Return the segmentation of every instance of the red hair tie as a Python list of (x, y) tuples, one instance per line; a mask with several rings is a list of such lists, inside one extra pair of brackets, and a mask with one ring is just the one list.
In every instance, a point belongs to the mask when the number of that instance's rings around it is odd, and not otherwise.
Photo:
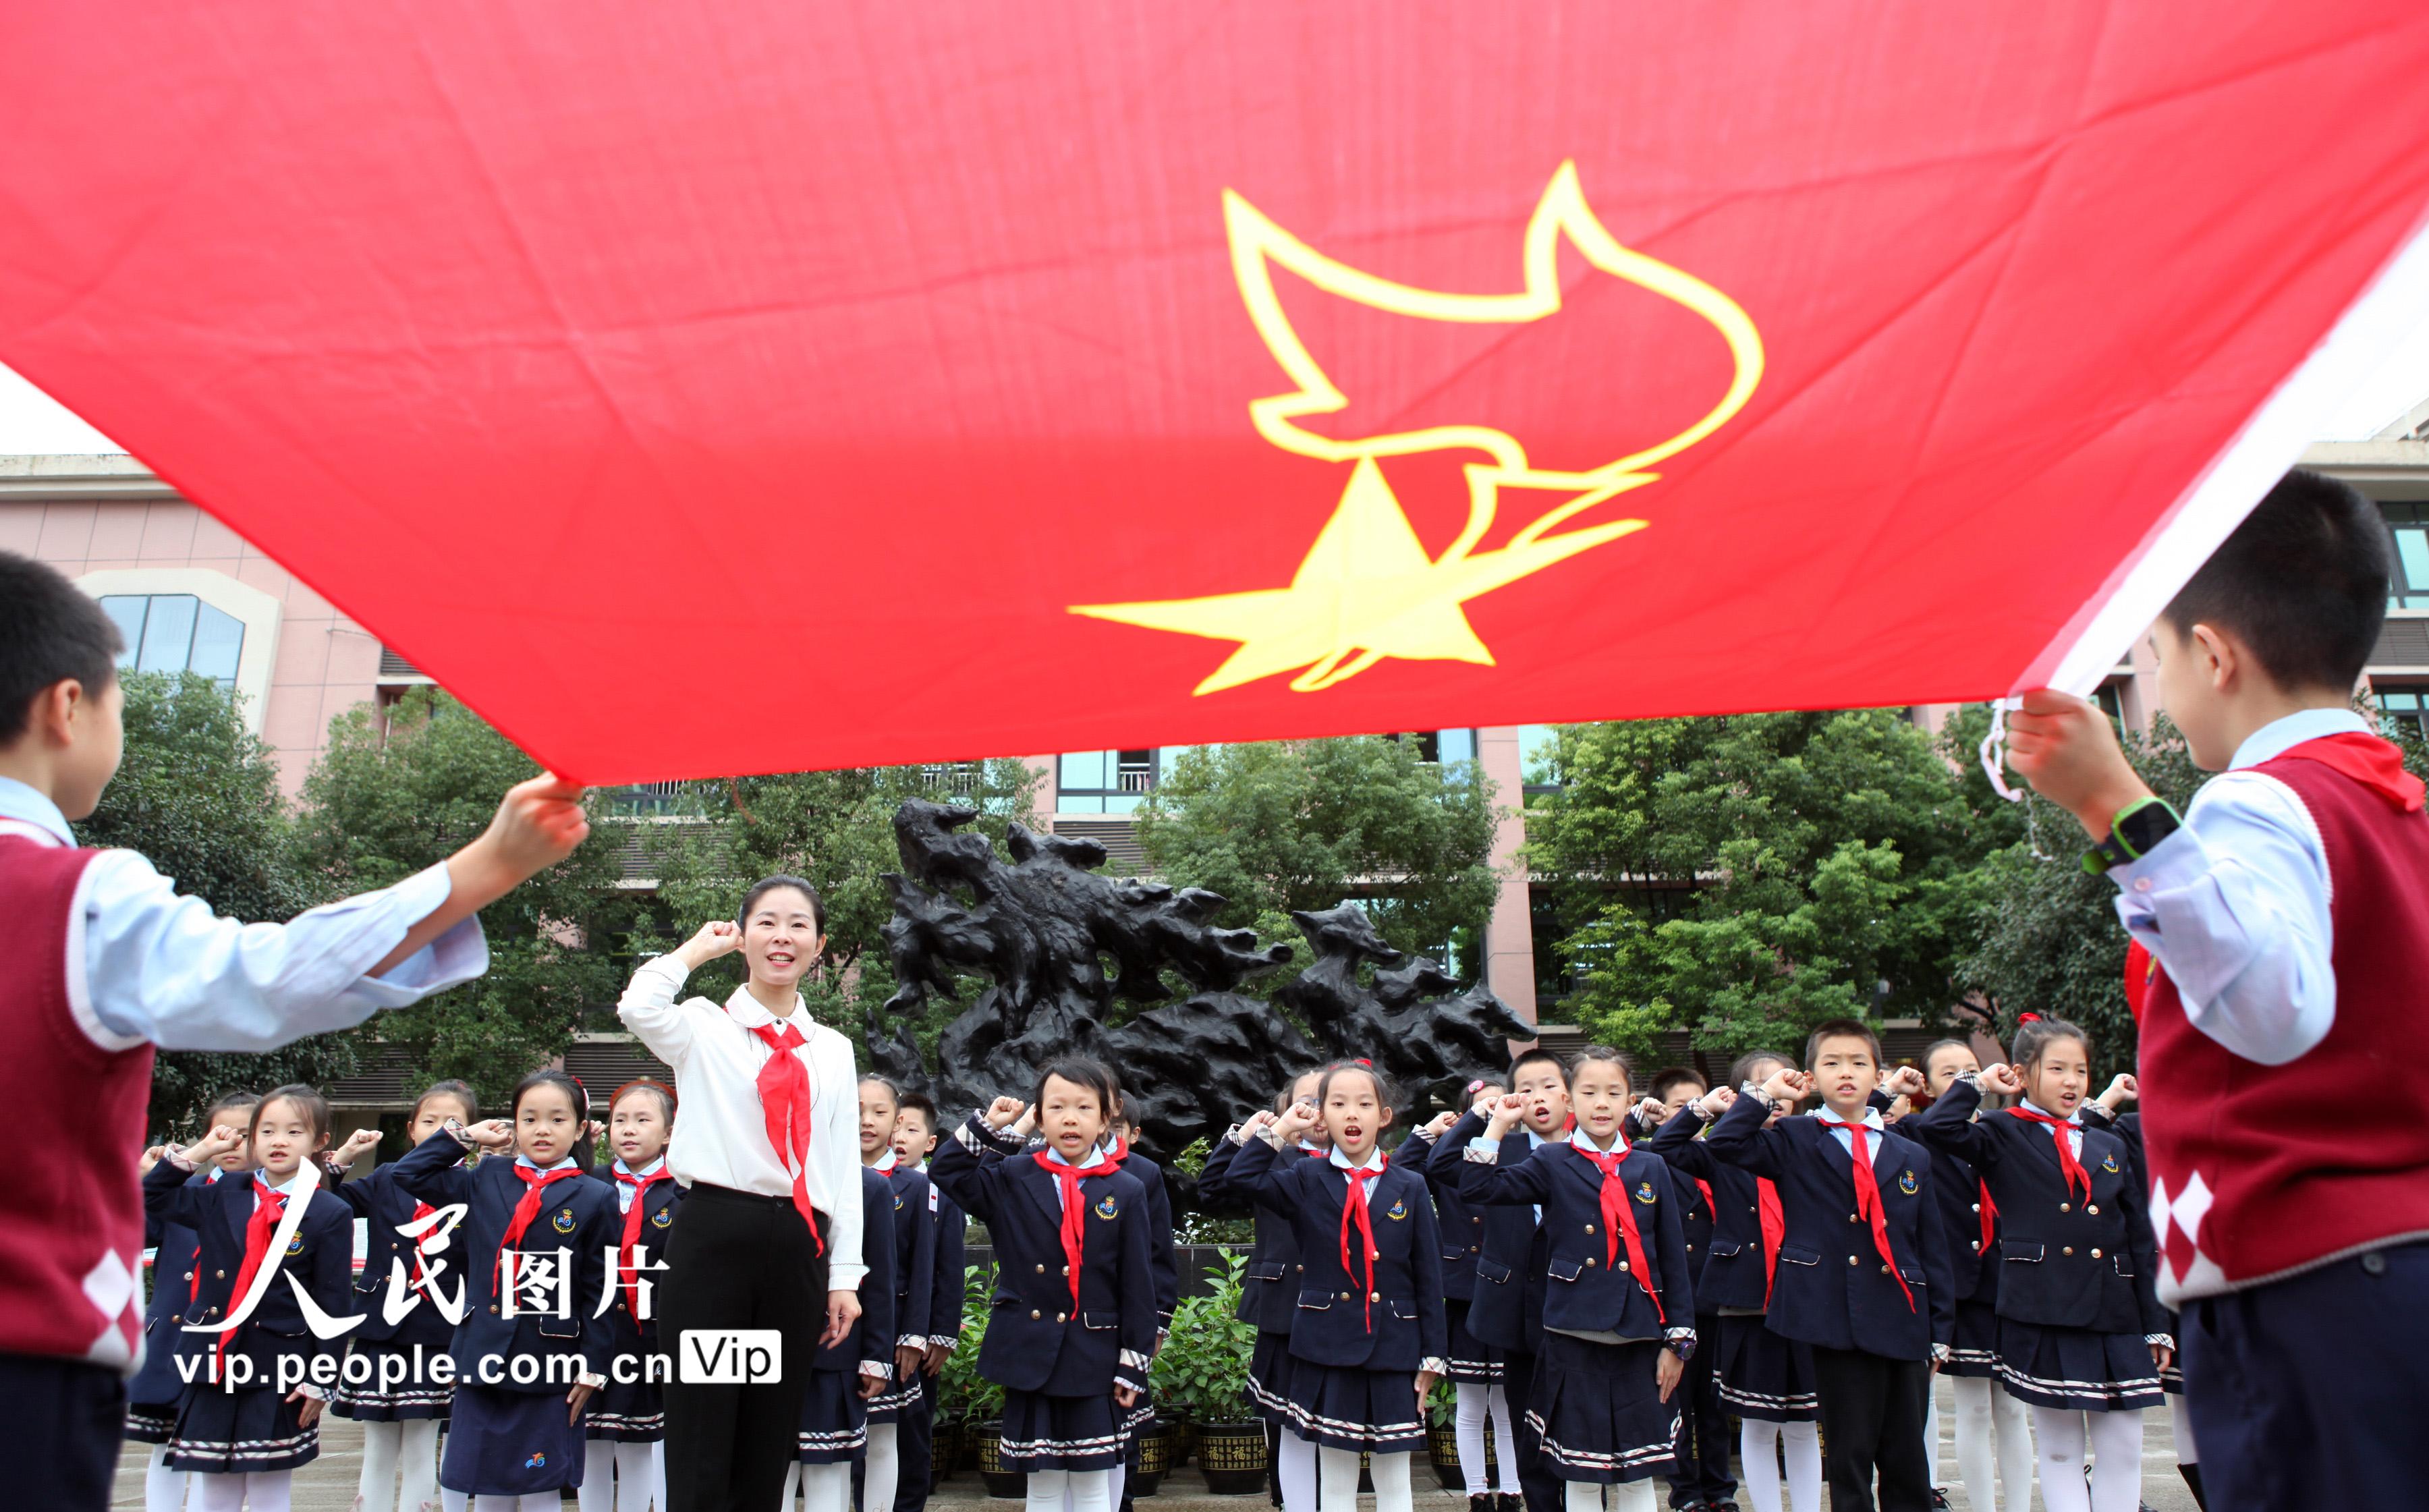
[(2019, 1014), (2019, 1023), (2022, 1024), (2041, 1021), (2041, 1016), (2037, 1013), (2027, 1011)]

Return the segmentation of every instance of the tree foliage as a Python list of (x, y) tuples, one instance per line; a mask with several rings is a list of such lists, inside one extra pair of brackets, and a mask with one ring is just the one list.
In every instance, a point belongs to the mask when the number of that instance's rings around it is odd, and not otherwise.
[(1494, 787), (1474, 764), (1423, 762), (1415, 742), (1396, 737), (1354, 737), (1195, 748), (1182, 753), (1138, 811), (1138, 837), (1152, 868), (1173, 885), (1206, 888), (1230, 900), (1219, 921), (1228, 928), (1253, 927), (1265, 940), (1297, 941), (1291, 912), (1326, 910), (1352, 897), (1363, 898), (1383, 937), (1396, 948), (1436, 956), (1450, 945), (1469, 963), (1501, 882), (1490, 861), (1495, 822)]
[[(461, 1077), (500, 1106), (520, 1077), (565, 1051), (591, 1006), (614, 1002), (626, 973), (621, 950), (636, 907), (615, 885), (622, 875), (617, 835), (594, 814), (594, 836), (567, 862), (534, 878), (482, 912), (491, 961), (483, 978), (374, 1020), (371, 1027), (385, 1045), (404, 1050), (413, 1078)], [(442, 861), (486, 829), (504, 790), (539, 770), (517, 748), (443, 691), (416, 688), (391, 709), (384, 725), (371, 706), (359, 706), (333, 722), (328, 748), (306, 781), (295, 854), (322, 896), (337, 896), (385, 887)]]

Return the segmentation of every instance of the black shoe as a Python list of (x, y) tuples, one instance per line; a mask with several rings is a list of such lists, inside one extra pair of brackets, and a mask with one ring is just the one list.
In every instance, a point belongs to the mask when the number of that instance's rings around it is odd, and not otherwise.
[(1495, 1498), (1492, 1493), (1476, 1493), (1468, 1497), (1469, 1512), (1496, 1512)]
[(1525, 1512), (1524, 1496), (1513, 1493), (1500, 1493), (1495, 1498), (1495, 1512)]

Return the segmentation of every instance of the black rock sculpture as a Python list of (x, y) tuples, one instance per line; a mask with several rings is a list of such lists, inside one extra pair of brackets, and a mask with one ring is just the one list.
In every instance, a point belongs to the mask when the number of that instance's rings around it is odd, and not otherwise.
[[(866, 1027), (872, 1065), (901, 1083), (930, 1091), (949, 1109), (982, 1106), (996, 1095), (1030, 1095), (1040, 1066), (1064, 1054), (1099, 1057), (1115, 1066), (1148, 1152), (1166, 1157), (1223, 1130), (1299, 1071), (1329, 1059), (1369, 1059), (1400, 1082), (1404, 1115), (1484, 1070), (1507, 1067), (1506, 1040), (1533, 1032), (1481, 985), (1450, 996), (1456, 983), (1433, 962), (1391, 949), (1355, 903), (1296, 916), (1316, 960), (1267, 1003), (1236, 990), (1291, 959), (1290, 945), (1259, 946), (1254, 931), (1213, 925), (1226, 899), (1208, 892), (1099, 874), (1107, 853), (1097, 841), (1009, 829), (1007, 863), (970, 825), (976, 811), (913, 799), (899, 809), (894, 826), (904, 872), (886, 876), (896, 912), (882, 930), (900, 987)], [(985, 977), (989, 983), (941, 1034), (934, 1072), (922, 1061), (907, 1024), (934, 995), (952, 1000), (957, 977)], [(1303, 1035), (1278, 1004), (1307, 1026)]]

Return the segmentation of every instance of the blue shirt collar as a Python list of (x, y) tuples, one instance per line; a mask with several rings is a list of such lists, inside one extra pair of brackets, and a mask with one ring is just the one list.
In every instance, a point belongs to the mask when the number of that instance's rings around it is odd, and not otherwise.
[[(2053, 1119), (2058, 1116), (2027, 1098), (2019, 1098), (2020, 1105), (2025, 1109)], [(2063, 1121), (2067, 1124), (2079, 1126), (2081, 1122), (2081, 1105), (2078, 1105), (2077, 1111)]]
[(570, 1155), (553, 1165), (546, 1167), (540, 1167), (527, 1156), (517, 1154), (514, 1164), (520, 1167), (537, 1170), (552, 1171), (577, 1166), (576, 1159)]
[[(1069, 1166), (1073, 1163), (1065, 1159), (1053, 1145), (1049, 1143), (1042, 1146), (1047, 1159), (1053, 1164)], [(1091, 1149), (1086, 1159), (1086, 1163), (1092, 1165), (1102, 1163), (1107, 1157), (1105, 1146), (1100, 1143)]]
[(41, 828), (67, 846), (76, 843), (63, 814), (50, 798), (29, 785), (14, 779), (0, 777), (0, 819), (14, 819)]
[(2272, 760), (2296, 745), (2324, 736), (2349, 732), (2370, 733), (2368, 723), (2353, 710), (2340, 708), (2314, 708), (2302, 710), (2273, 721), (2252, 733), (2237, 749), (2230, 763), (2230, 769), (2243, 769)]
[(1364, 1161), (1353, 1166), (1344, 1153), (1336, 1147), (1328, 1153), (1327, 1159), (1337, 1169), (1368, 1176), (1379, 1175), (1383, 1167), (1380, 1162), (1381, 1152), (1379, 1144), (1370, 1151)]

